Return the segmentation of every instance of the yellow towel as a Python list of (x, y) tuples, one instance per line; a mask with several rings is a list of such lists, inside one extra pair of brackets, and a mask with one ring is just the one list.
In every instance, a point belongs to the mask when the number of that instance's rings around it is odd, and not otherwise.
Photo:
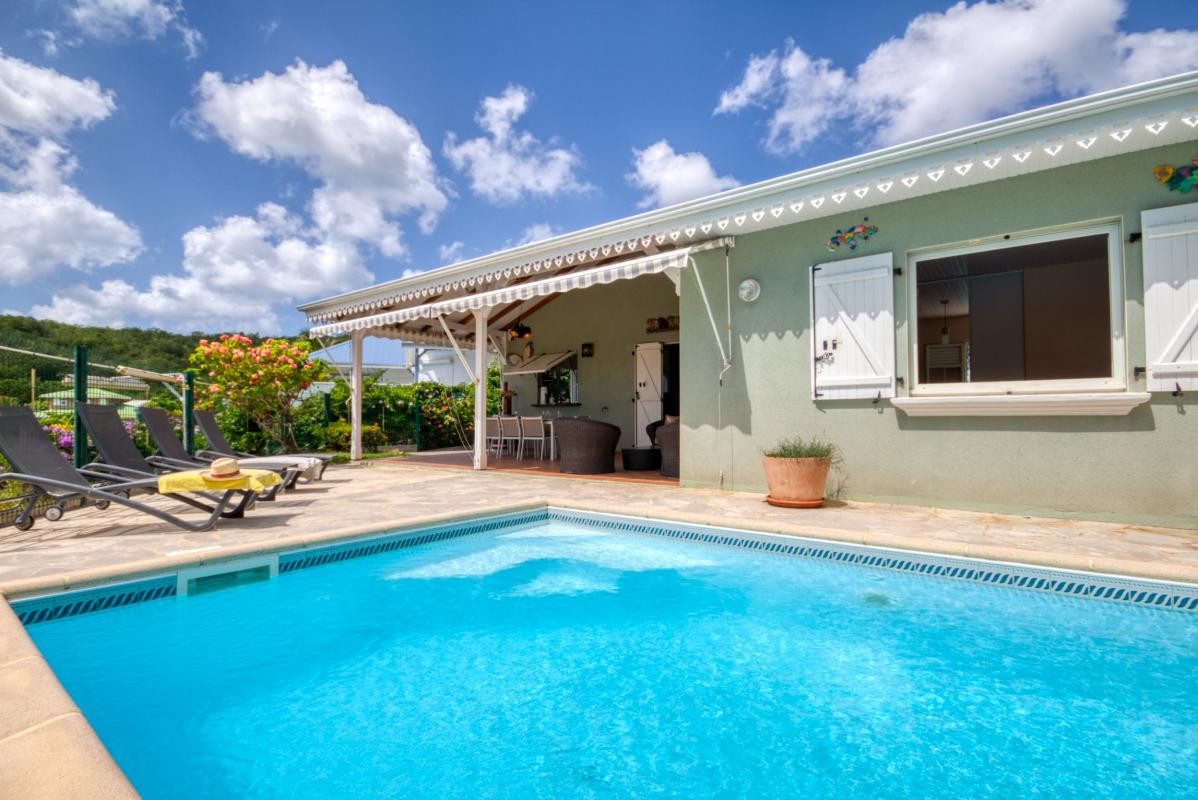
[(187, 492), (237, 490), (264, 492), (282, 482), (282, 478), (274, 471), (253, 469), (242, 469), (240, 477), (234, 480), (212, 480), (205, 477), (199, 469), (161, 475), (158, 480), (158, 491), (163, 494)]

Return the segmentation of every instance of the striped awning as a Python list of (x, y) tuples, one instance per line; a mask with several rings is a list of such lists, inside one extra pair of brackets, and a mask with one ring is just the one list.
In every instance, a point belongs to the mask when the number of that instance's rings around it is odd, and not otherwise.
[(503, 373), (507, 376), (538, 374), (546, 372), (567, 360), (574, 354), (570, 351), (565, 352), (544, 354), (536, 356), (513, 366), (506, 366)]
[(342, 335), (356, 331), (384, 328), (419, 319), (434, 319), (442, 315), (510, 304), (526, 300), (663, 272), (685, 267), (694, 247), (682, 247), (668, 252), (614, 262), (585, 270), (465, 296), (410, 307), (314, 327), (310, 331), (310, 337)]

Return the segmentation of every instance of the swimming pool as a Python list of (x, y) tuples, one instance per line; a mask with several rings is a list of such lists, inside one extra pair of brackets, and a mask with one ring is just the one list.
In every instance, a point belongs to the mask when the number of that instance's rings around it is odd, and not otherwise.
[[(1187, 797), (1198, 784), (1198, 614), (1162, 609), (1141, 594), (1138, 604), (1101, 602), (1075, 594), (1100, 594), (1102, 579), (1068, 591), (1069, 574), (1010, 569), (1007, 574), (1066, 580), (1048, 591), (1023, 591), (982, 577), (1001, 568), (976, 564), (963, 581), (927, 577), (919, 564), (971, 565), (961, 560), (926, 558), (884, 569), (845, 562), (885, 556), (885, 551), (828, 545), (824, 557), (780, 557), (793, 540), (672, 526), (666, 536), (637, 535), (643, 524), (585, 514), (521, 515), (283, 556), (278, 577), (221, 591), (132, 603), (44, 622), (46, 601), (14, 604), (35, 641), (133, 783), (147, 797), (840, 797)], [(1180, 608), (1192, 596), (1181, 588), (1161, 602)]]

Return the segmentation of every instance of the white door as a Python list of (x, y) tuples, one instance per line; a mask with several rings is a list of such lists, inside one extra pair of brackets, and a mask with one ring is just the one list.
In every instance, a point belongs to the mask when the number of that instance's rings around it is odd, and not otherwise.
[(893, 255), (887, 253), (815, 265), (811, 269), (812, 394), (815, 400), (859, 399), (895, 396), (895, 338), (893, 274)]
[(662, 419), (663, 410), (662, 391), (663, 359), (663, 343), (646, 343), (637, 345), (635, 351), (635, 401), (636, 405), (635, 424), (635, 442), (637, 447), (650, 447), (652, 444), (645, 429), (647, 425)]
[(1149, 392), (1198, 390), (1198, 203), (1142, 212), (1145, 332)]

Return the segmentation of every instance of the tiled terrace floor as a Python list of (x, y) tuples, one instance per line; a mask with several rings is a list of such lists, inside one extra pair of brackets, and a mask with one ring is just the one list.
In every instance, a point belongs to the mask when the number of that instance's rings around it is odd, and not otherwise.
[(56, 524), (42, 520), (29, 532), (0, 528), (0, 592), (12, 597), (100, 581), (132, 573), (167, 569), (191, 562), (210, 561), (261, 550), (297, 548), (355, 534), (467, 514), (541, 504), (794, 534), (835, 540), (1198, 583), (1198, 531), (1006, 516), (929, 508), (837, 503), (818, 510), (781, 510), (762, 503), (762, 495), (494, 471), (475, 473), (452, 467), (415, 466), (401, 462), (381, 461), (330, 469), (324, 482), (306, 485), (272, 503), (261, 503), (243, 520), (224, 520), (214, 532), (186, 533), (134, 512), (117, 509), (76, 511)]

